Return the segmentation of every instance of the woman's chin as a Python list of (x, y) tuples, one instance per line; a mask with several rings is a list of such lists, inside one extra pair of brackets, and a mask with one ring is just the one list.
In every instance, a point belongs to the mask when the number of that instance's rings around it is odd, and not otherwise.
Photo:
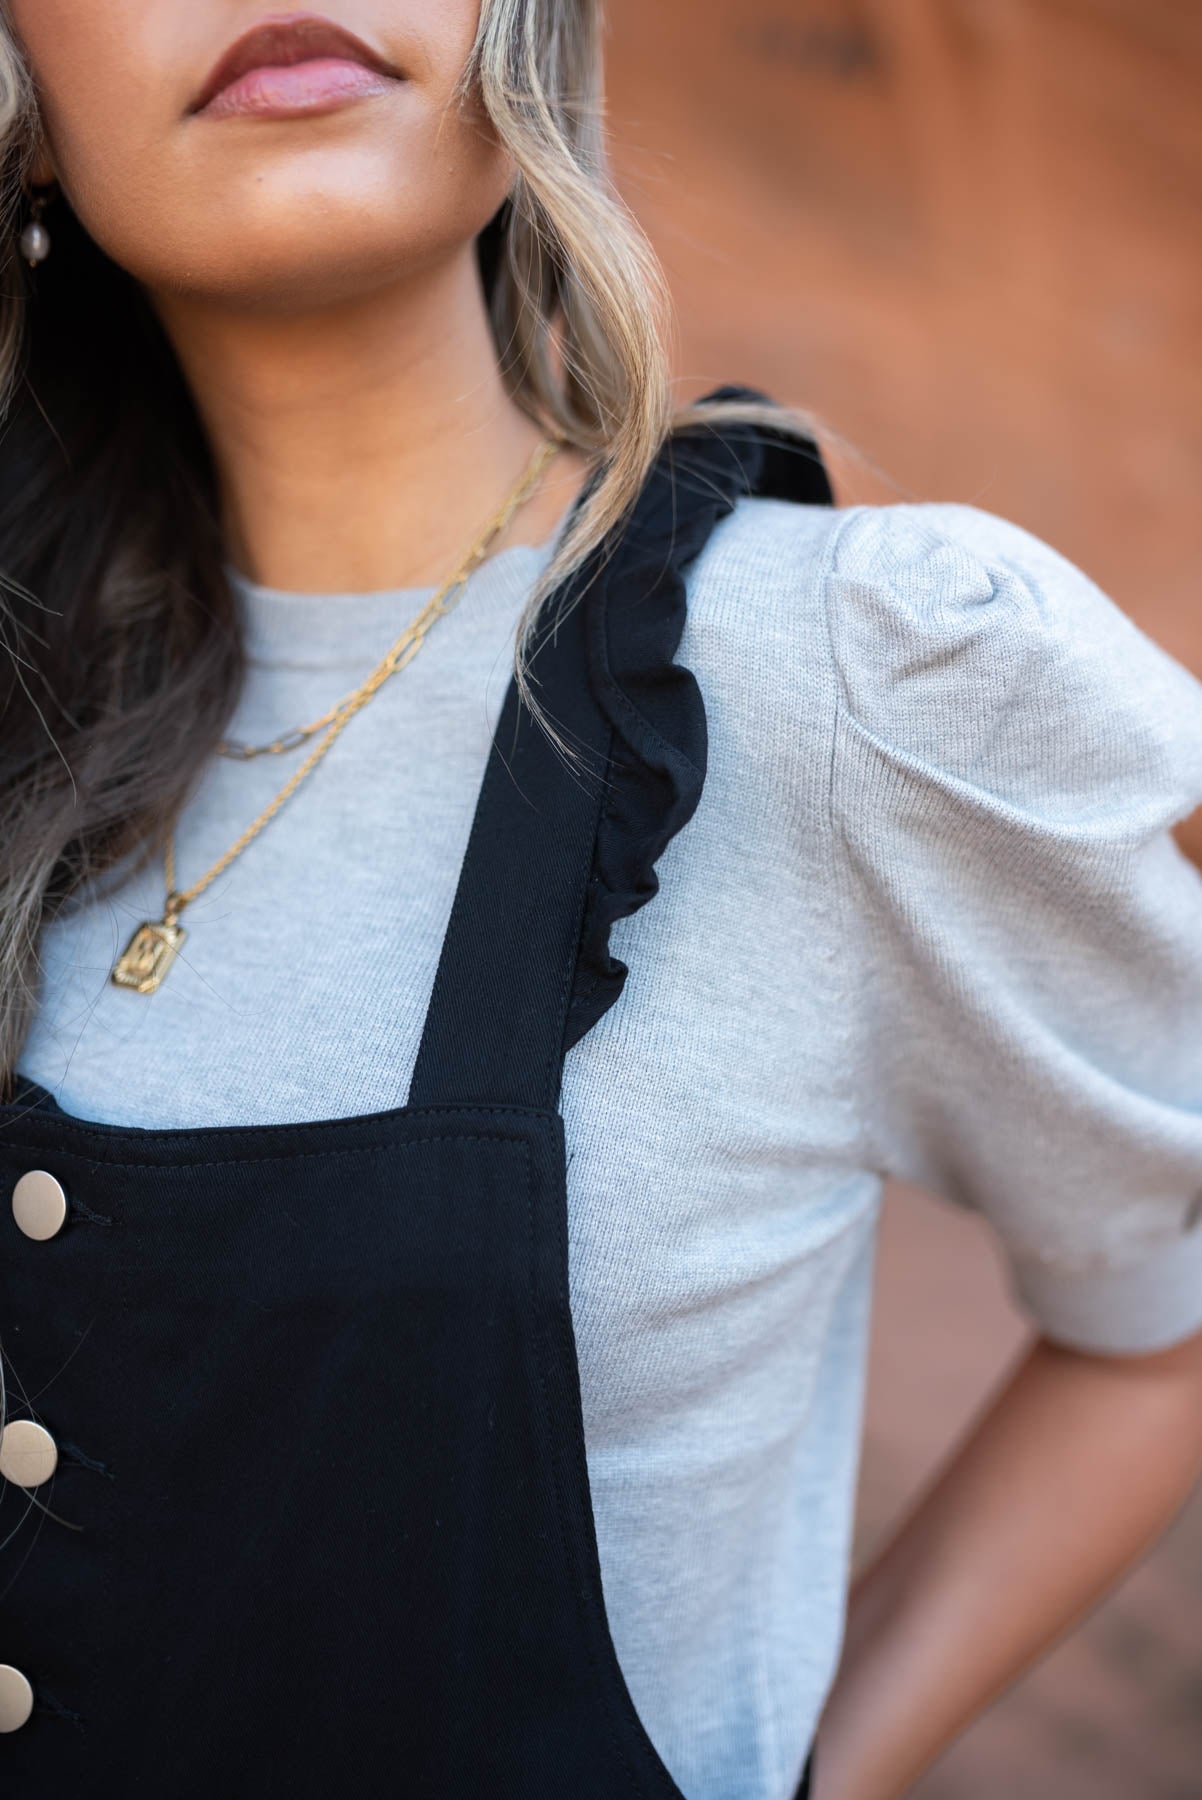
[(321, 262), (294, 260), (259, 269), (250, 275), (245, 271), (214, 272), (210, 282), (182, 284), (175, 290), (182, 297), (189, 294), (194, 300), (245, 313), (258, 313), (277, 319), (306, 315), (362, 300), (394, 283), (401, 276), (396, 267), (328, 265)]
[[(313, 212), (291, 232), (277, 217), (270, 231), (219, 235), (179, 256), (167, 256), (131, 271), (152, 295), (202, 302), (279, 317), (309, 312), (366, 298), (428, 268), (433, 258), (428, 240), (399, 230), (391, 236), (382, 235), (377, 218), (365, 230), (361, 211), (342, 228), (333, 223), (315, 232)], [(462, 247), (448, 244), (442, 253), (451, 257)]]
[(109, 255), (153, 293), (192, 296), (242, 308), (283, 314), (342, 303), (377, 291), (466, 254), (508, 191), (512, 173), (503, 158), (482, 159), (476, 180), (466, 192), (456, 178), (446, 181), (450, 193), (433, 195), (396, 164), (395, 154), (382, 169), (374, 158), (325, 158), (319, 171), (303, 157), (209, 180), (195, 171), (171, 207), (146, 200), (158, 214), (156, 230), (125, 230), (126, 216), (94, 219), (91, 228)]

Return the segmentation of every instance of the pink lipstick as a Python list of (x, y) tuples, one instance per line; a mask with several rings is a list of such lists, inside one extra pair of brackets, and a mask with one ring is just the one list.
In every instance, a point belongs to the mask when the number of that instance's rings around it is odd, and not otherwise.
[(395, 86), (404, 76), (378, 53), (352, 33), (328, 19), (312, 13), (272, 14), (239, 36), (218, 59), (187, 110), (207, 116), (246, 116), (289, 117), (326, 110)]

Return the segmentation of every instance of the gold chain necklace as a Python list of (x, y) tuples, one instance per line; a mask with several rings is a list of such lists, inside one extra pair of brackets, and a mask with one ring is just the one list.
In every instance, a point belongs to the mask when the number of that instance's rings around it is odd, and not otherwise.
[(459, 564), (358, 687), (321, 718), (265, 746), (233, 746), (227, 751), (243, 759), (296, 746), (328, 726), (324, 736), (265, 808), (229, 848), (196, 882), (182, 892), (175, 887), (174, 835), (169, 830), (164, 847), (166, 898), (162, 920), (141, 923), (111, 971), (112, 984), (147, 994), (158, 990), (187, 935), (178, 920), (184, 907), (206, 890), (267, 826), (329, 750), (353, 717), (371, 700), (391, 675), (414, 659), (436, 621), (450, 611), (491, 544), (534, 489), (562, 441), (551, 437), (541, 442), (519, 480)]

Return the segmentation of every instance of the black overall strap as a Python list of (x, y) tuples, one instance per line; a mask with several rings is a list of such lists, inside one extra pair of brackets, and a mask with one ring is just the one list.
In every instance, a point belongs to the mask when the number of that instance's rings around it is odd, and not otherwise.
[[(727, 425), (672, 436), (661, 450), (623, 527), (542, 608), (531, 664), (538, 700), (581, 761), (570, 765), (521, 701), (512, 677), (494, 735), (408, 1096), (409, 1105), (510, 1103), (548, 1110), (557, 1104), (564, 1053), (618, 997), (627, 970), (607, 953), (609, 926), (655, 893), (654, 860), (696, 807), (705, 775), (705, 710), (694, 677), (672, 660), (685, 622), (684, 571), (740, 496), (752, 492), (828, 504), (832, 496), (817, 448), (755, 428)], [(706, 398), (764, 398), (750, 390), (728, 388)]]
[(491, 748), (408, 1096), (412, 1107), (443, 1101), (553, 1106), (558, 1091), (560, 1045), (608, 757), (609, 725), (589, 698), (583, 602), (576, 603), (551, 638), (543, 609), (532, 669), (539, 701), (583, 762), (573, 771), (519, 697), (512, 676)]

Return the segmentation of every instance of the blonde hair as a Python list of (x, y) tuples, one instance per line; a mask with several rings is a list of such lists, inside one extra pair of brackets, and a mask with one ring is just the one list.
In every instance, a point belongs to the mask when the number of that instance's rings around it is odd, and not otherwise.
[(572, 751), (539, 708), (526, 663), (536, 620), (547, 597), (583, 564), (625, 518), (669, 432), (723, 421), (767, 424), (798, 436), (840, 441), (828, 425), (803, 409), (727, 402), (673, 408), (669, 364), (674, 321), (663, 274), (648, 239), (614, 189), (608, 172), (603, 111), (599, 0), (482, 0), (478, 36), (458, 89), (463, 100), (478, 90), (495, 131), (516, 167), (504, 244), (491, 301), (494, 328), (510, 393), (530, 416), (596, 461), (597, 478), (521, 613), (514, 652), (514, 677), (524, 700), (566, 755)]

